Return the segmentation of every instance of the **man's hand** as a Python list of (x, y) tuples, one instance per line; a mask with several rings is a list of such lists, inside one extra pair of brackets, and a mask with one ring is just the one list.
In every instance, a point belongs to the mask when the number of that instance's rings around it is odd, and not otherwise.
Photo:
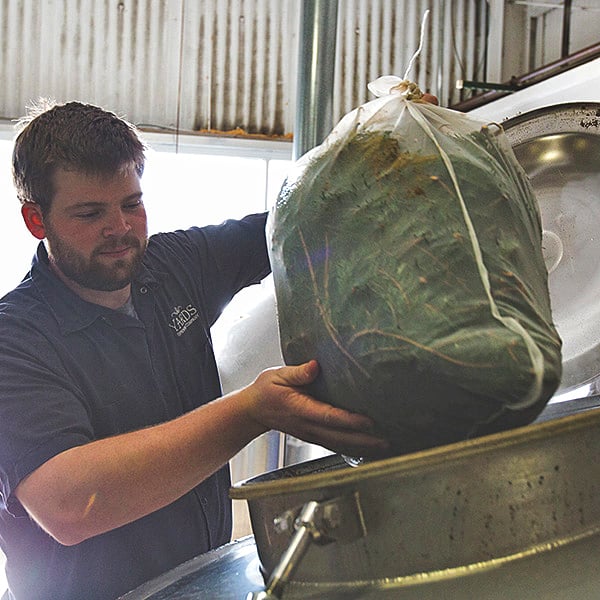
[(319, 401), (306, 394), (302, 387), (312, 382), (318, 374), (319, 368), (316, 360), (298, 366), (290, 366), (271, 369), (262, 372), (254, 382), (242, 391), (247, 393), (247, 405), (251, 418), (265, 428), (279, 430), (309, 442), (323, 446), (340, 453), (355, 456), (374, 457), (383, 456), (389, 445), (383, 440), (373, 435), (373, 422), (369, 417), (344, 410)]
[(424, 93), (422, 99), (424, 101), (435, 105), (439, 105), (439, 102), (437, 97), (433, 95), (428, 93)]

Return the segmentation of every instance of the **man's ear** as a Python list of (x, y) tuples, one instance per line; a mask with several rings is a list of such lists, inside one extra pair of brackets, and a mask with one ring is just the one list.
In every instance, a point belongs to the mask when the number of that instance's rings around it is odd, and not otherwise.
[(39, 205), (34, 203), (29, 202), (23, 204), (21, 210), (22, 216), (27, 227), (31, 234), (36, 238), (40, 240), (46, 238), (45, 228), (41, 211)]

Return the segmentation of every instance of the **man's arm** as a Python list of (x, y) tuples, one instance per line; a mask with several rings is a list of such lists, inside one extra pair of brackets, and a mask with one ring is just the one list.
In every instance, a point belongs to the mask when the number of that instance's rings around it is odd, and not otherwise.
[(318, 367), (315, 361), (295, 367), (283, 367), (265, 371), (250, 385), (171, 421), (141, 430), (93, 442), (67, 450), (49, 460), (23, 480), (15, 490), (15, 495), (33, 519), (56, 540), (65, 545), (72, 545), (140, 518), (173, 502), (212, 474), (252, 440), (269, 429), (276, 429), (346, 454), (360, 456), (378, 456), (388, 447), (383, 441), (369, 434), (372, 424), (370, 419), (316, 401), (302, 392), (299, 386), (309, 384), (317, 375)]

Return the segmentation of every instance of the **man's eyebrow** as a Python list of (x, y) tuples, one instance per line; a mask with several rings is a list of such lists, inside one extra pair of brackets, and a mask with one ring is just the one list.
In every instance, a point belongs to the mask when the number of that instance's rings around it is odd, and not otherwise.
[(83, 202), (78, 202), (73, 204), (66, 208), (69, 210), (75, 210), (83, 208), (89, 208), (98, 207), (104, 205), (105, 203), (98, 201), (81, 201)]
[[(107, 203), (100, 201), (88, 200), (90, 201), (83, 201), (72, 204), (69, 209), (93, 208), (103, 206)], [(139, 199), (143, 196), (143, 192), (136, 192), (126, 196), (119, 201), (124, 202), (135, 199)]]

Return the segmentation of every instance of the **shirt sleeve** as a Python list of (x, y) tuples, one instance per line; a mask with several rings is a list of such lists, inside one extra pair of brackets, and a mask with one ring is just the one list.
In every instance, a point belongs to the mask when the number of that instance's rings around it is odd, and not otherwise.
[(24, 319), (4, 318), (0, 335), (0, 439), (0, 501), (11, 510), (9, 499), (21, 480), (52, 457), (67, 449), (90, 441), (93, 437), (88, 415), (71, 378), (67, 374), (55, 350), (45, 337)]
[[(265, 228), (267, 213), (260, 213), (247, 216), (240, 220), (229, 220), (219, 225), (192, 228), (188, 230), (171, 234), (162, 234), (161, 241), (162, 250), (167, 249), (165, 257), (155, 256), (159, 260), (174, 260), (169, 254), (174, 253), (183, 268), (183, 272), (192, 277), (201, 294), (209, 323), (213, 325), (223, 309), (235, 294), (246, 286), (258, 283), (271, 272), (267, 246)], [(151, 253), (156, 251), (151, 242), (148, 249)]]

